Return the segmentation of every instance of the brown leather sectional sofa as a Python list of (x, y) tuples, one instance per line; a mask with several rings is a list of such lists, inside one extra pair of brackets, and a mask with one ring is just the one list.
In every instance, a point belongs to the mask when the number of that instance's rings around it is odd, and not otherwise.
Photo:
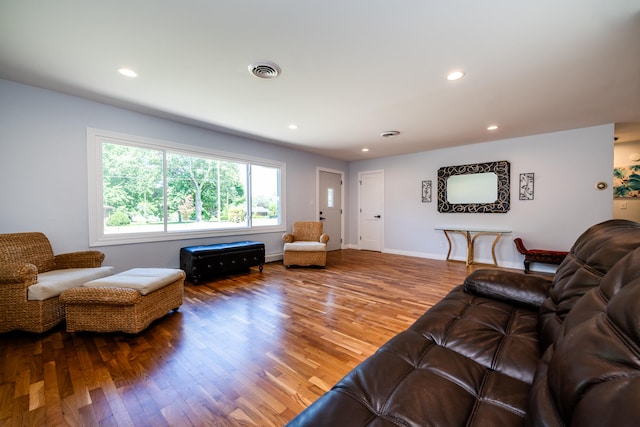
[(613, 426), (640, 425), (640, 224), (623, 220), (611, 220), (592, 227), (580, 236), (551, 280), (515, 272), (485, 269), (474, 272), (439, 303), (431, 308), (407, 330), (397, 335), (349, 373), (330, 390), (290, 422), (288, 426), (516, 426)]

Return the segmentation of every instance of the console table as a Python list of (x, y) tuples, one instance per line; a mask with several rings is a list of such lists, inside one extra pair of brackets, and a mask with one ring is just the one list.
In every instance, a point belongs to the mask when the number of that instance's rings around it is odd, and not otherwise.
[(474, 246), (476, 238), (482, 235), (496, 235), (491, 248), (494, 266), (498, 266), (495, 254), (495, 247), (500, 238), (504, 234), (511, 233), (511, 230), (501, 229), (461, 228), (439, 227), (435, 230), (442, 230), (448, 242), (449, 247), (446, 260), (450, 260), (450, 256), (452, 248), (452, 245), (449, 233), (457, 233), (465, 236), (467, 243), (466, 266), (468, 266), (474, 263)]

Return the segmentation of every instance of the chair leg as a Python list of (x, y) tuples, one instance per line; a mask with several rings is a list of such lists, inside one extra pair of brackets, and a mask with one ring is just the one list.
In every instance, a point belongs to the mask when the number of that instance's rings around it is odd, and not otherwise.
[(529, 273), (530, 263), (530, 261), (525, 259), (524, 262), (524, 271), (525, 273)]

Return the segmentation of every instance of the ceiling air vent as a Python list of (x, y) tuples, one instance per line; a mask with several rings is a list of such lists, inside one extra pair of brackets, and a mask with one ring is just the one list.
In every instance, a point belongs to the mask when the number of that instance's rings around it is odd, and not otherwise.
[(400, 134), (400, 132), (398, 131), (392, 130), (394, 131), (386, 131), (382, 133), (381, 134), (382, 137), (391, 137), (396, 136)]
[(261, 61), (256, 63), (249, 65), (248, 69), (251, 74), (259, 78), (264, 79), (269, 79), (276, 78), (281, 72), (280, 67), (276, 64), (272, 62), (266, 61)]

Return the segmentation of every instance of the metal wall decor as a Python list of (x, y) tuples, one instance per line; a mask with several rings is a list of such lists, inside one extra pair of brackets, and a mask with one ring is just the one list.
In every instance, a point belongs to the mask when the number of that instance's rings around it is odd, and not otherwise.
[(519, 200), (534, 200), (534, 173), (521, 173), (519, 177)]
[(425, 180), (427, 181), (422, 181), (422, 202), (425, 203), (430, 203), (432, 200), (432, 181), (430, 180)]
[[(506, 161), (491, 162), (454, 166), (443, 167), (438, 170), (438, 211), (445, 213), (505, 213), (509, 211), (510, 207), (510, 163)], [(486, 173), (492, 173), (497, 174), (497, 200), (492, 203), (449, 203), (447, 197), (447, 179), (454, 175)]]

